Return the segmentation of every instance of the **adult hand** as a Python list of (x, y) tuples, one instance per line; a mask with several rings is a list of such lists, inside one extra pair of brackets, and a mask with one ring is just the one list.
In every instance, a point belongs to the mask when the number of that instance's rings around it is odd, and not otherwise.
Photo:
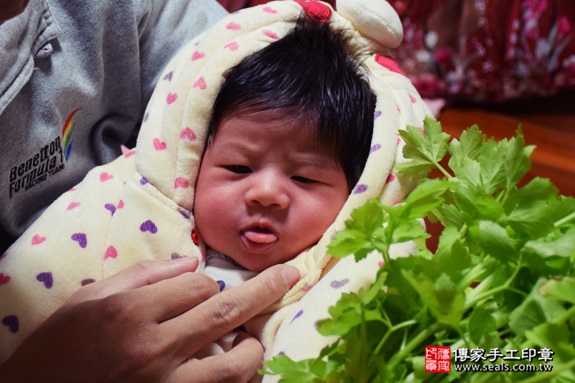
[(228, 353), (208, 357), (200, 360), (192, 358), (196, 352), (257, 314), (276, 301), (295, 284), (300, 275), (295, 268), (282, 265), (275, 266), (237, 287), (220, 293), (217, 284), (208, 277), (193, 272), (197, 266), (197, 260), (182, 259), (169, 262), (141, 262), (107, 279), (81, 288), (72, 297), (26, 340), (0, 370), (0, 380), (4, 382), (203, 382), (230, 381), (245, 382), (254, 376), (263, 359), (262, 345), (253, 338), (244, 338)]

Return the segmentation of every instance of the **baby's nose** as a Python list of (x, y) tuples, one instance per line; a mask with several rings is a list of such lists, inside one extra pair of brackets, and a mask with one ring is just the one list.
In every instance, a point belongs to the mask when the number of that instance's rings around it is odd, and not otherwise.
[(252, 174), (251, 184), (245, 196), (246, 204), (253, 206), (273, 207), (281, 209), (286, 209), (289, 205), (290, 199), (286, 189), (285, 181), (284, 177), (273, 172), (263, 172), (259, 174)]

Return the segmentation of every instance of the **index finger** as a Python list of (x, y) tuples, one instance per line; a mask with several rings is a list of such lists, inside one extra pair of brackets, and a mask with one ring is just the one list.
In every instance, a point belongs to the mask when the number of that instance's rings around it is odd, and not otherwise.
[(73, 304), (88, 300), (103, 298), (113, 294), (138, 288), (156, 283), (162, 280), (169, 279), (177, 276), (186, 272), (191, 272), (195, 271), (198, 265), (198, 260), (194, 258), (183, 257), (176, 260), (166, 261), (141, 261), (122, 271), (114, 275), (97, 282), (85, 286), (76, 291), (67, 301), (65, 304)]
[(264, 271), (255, 277), (239, 285), (214, 296), (200, 304), (186, 313), (169, 321), (163, 322), (163, 330), (167, 339), (180, 338), (184, 334), (188, 341), (178, 342), (184, 349), (180, 350), (187, 357), (191, 356), (204, 346), (209, 343), (228, 333), (258, 314), (281, 298), (300, 278), (299, 272), (295, 267), (284, 265), (277, 265)]

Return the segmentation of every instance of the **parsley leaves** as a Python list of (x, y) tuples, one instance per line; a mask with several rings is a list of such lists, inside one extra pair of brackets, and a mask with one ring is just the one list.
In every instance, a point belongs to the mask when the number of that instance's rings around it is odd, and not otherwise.
[[(446, 381), (555, 382), (575, 381), (575, 199), (561, 195), (548, 179), (535, 178), (521, 187), (519, 183), (531, 166), (529, 157), (535, 147), (526, 146), (520, 127), (515, 138), (498, 141), (487, 139), (477, 126), (467, 129), (458, 140), (441, 131), (440, 123), (429, 117), (424, 122), (424, 130), (410, 126), (399, 134), (406, 143), (403, 154), (412, 161), (398, 167), (404, 175), (423, 180), (401, 205), (385, 206), (375, 199), (357, 210), (328, 248), (335, 258), (353, 254), (358, 261), (373, 251), (381, 252), (384, 262), (373, 285), (356, 293), (346, 294), (328, 311), (331, 317), (318, 322), (318, 331), (324, 335), (336, 335), (338, 340), (323, 350), (317, 358), (295, 362), (285, 356), (279, 356), (266, 363), (267, 373), (281, 375), (281, 382), (395, 382), (406, 381), (429, 382)], [(553, 372), (526, 372), (494, 375), (452, 371), (448, 374), (425, 374), (423, 357), (425, 345), (448, 345), (455, 347), (494, 349), (548, 348), (554, 351)], [(441, 222), (444, 228), (440, 236), (437, 251), (433, 254), (422, 245), (418, 254), (405, 258), (391, 259), (390, 251), (391, 244), (413, 240), (423, 245), (427, 235), (419, 220), (424, 217)], [(426, 177), (436, 168), (443, 176), (440, 180)], [(441, 163), (448, 152), (450, 156), (446, 169)]]

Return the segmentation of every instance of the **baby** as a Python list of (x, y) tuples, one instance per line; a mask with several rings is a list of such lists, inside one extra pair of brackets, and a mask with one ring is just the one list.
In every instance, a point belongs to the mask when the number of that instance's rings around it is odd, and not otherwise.
[[(304, 15), (284, 38), (249, 56), (225, 74), (226, 78), (216, 98), (205, 149), (198, 174), (193, 212), (195, 219), (194, 239), (198, 245), (201, 239), (207, 245), (205, 274), (215, 279), (223, 290), (242, 282), (272, 265), (287, 262), (316, 243), (333, 222), (361, 174), (369, 153), (375, 106), (375, 98), (345, 34), (333, 32), (328, 23), (319, 23)], [(202, 355), (215, 353), (229, 348), (232, 336), (203, 351)]]
[[(226, 79), (216, 99), (205, 150), (197, 179), (194, 212), (196, 232), (208, 245), (207, 274), (213, 257), (228, 258), (248, 271), (259, 272), (275, 264), (287, 262), (317, 242), (332, 223), (358, 180), (369, 154), (375, 106), (375, 98), (345, 34), (333, 32), (328, 23), (318, 23), (304, 15), (288, 35), (251, 55), (226, 73)], [(226, 287), (229, 281), (219, 280)]]
[(140, 260), (196, 257), (202, 260), (198, 269), (217, 280), (222, 289), (232, 287), (272, 265), (287, 262), (299, 268), (302, 279), (249, 330), (263, 342), (268, 357), (277, 352), (289, 352), (291, 346), (277, 338), (285, 324), (306, 323), (307, 350), (319, 350), (310, 346), (314, 322), (323, 316), (328, 303), (346, 291), (355, 291), (372, 280), (379, 260), (373, 257), (358, 267), (336, 261), (327, 254), (327, 245), (356, 207), (375, 197), (386, 203), (399, 203), (414, 183), (392, 172), (394, 165), (402, 160), (397, 131), (407, 124), (421, 125), (428, 109), (393, 60), (371, 51), (397, 45), (401, 39), (401, 23), (387, 3), (370, 0), (338, 1), (338, 13), (322, 2), (273, 2), (230, 15), (185, 47), (168, 65), (158, 83), (144, 117), (136, 151), (129, 151), (110, 164), (92, 170), (79, 185), (60, 197), (1, 258), (0, 263), (0, 363), (4, 362), (26, 337), (81, 286), (112, 275)]

